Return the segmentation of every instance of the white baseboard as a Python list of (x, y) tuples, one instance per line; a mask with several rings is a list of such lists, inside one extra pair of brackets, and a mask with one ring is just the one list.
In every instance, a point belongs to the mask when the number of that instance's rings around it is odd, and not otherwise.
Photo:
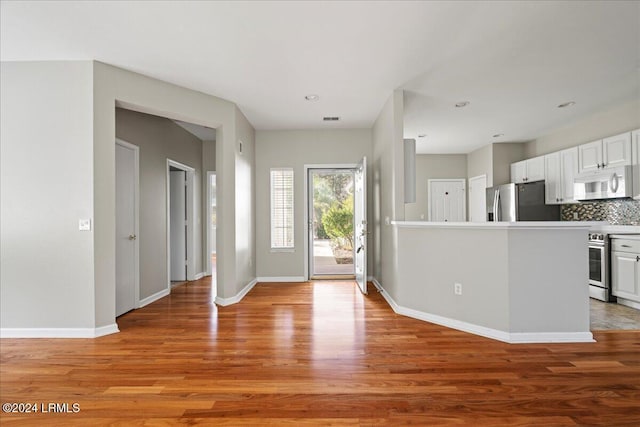
[(561, 343), (595, 342), (591, 332), (551, 332), (529, 333), (511, 333), (437, 315), (424, 312), (398, 305), (396, 301), (387, 293), (377, 279), (373, 278), (372, 282), (395, 313), (420, 320), (436, 324), (469, 333), (513, 344), (520, 343)]
[(258, 281), (257, 279), (254, 279), (242, 289), (239, 293), (232, 297), (228, 298), (223, 298), (216, 296), (214, 303), (222, 306), (226, 306), (237, 303), (255, 286)]
[(118, 325), (114, 324), (96, 328), (0, 328), (0, 338), (95, 338), (119, 332)]
[(196, 274), (194, 278), (194, 280), (199, 280), (206, 276), (205, 272), (201, 272), (197, 274)]
[(263, 283), (271, 282), (269, 283), (276, 282), (284, 282), (288, 283), (295, 282), (304, 282), (306, 281), (304, 277), (302, 276), (284, 276), (280, 277), (260, 277), (256, 278), (257, 282), (265, 282)]
[(545, 333), (510, 333), (510, 343), (568, 343), (591, 342), (595, 342), (595, 341), (591, 332), (549, 332)]
[(636, 309), (640, 309), (640, 303), (633, 301), (617, 297), (617, 303), (621, 305)]
[(170, 294), (170, 293), (169, 289), (164, 289), (154, 294), (139, 301), (138, 307), (136, 308), (141, 308), (154, 302)]

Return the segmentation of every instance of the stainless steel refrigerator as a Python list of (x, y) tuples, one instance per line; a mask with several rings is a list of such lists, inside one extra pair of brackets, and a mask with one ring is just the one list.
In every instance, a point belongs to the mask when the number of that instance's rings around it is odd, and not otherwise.
[(517, 184), (512, 183), (486, 189), (486, 203), (487, 221), (503, 221), (507, 222), (524, 221), (560, 221), (560, 205), (545, 205), (545, 185), (544, 181)]

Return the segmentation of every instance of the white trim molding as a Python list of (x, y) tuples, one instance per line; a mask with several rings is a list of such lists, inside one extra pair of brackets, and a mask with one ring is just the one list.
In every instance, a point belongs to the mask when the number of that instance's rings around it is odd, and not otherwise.
[(94, 328), (0, 328), (0, 338), (95, 338), (120, 332), (116, 323), (110, 325)]
[(137, 308), (141, 308), (154, 302), (170, 294), (170, 290), (168, 289), (162, 289), (162, 290), (150, 296), (140, 300), (139, 304)]
[(283, 276), (281, 277), (260, 277), (256, 278), (257, 283), (258, 282), (270, 283), (279, 282), (287, 283), (298, 282), (304, 282), (306, 281), (304, 277), (302, 276)]
[(380, 283), (374, 277), (372, 282), (395, 313), (420, 320), (432, 323), (480, 336), (501, 341), (512, 344), (527, 343), (570, 343), (595, 342), (591, 332), (552, 332), (512, 333), (482, 326), (458, 320), (424, 312), (398, 305), (396, 301), (388, 294)]
[(233, 296), (228, 298), (224, 298), (216, 296), (214, 303), (221, 306), (226, 306), (234, 304), (240, 302), (253, 287), (258, 283), (258, 279), (254, 279), (241, 290), (240, 292)]
[(201, 273), (197, 273), (194, 278), (194, 282), (196, 280), (199, 280), (206, 276), (205, 272), (199, 272)]

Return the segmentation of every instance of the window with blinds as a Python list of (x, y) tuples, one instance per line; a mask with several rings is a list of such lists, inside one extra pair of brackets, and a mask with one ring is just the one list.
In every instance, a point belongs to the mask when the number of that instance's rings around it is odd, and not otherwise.
[(293, 169), (289, 168), (279, 168), (270, 170), (271, 210), (271, 249), (292, 249), (294, 246), (294, 209), (293, 186)]

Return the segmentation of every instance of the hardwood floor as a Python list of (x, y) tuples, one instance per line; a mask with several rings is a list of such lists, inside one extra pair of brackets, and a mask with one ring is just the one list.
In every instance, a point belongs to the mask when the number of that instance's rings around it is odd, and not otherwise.
[(210, 277), (174, 288), (171, 296), (118, 318), (121, 333), (95, 339), (2, 339), (1, 344), (1, 402), (57, 403), (79, 404), (78, 413), (1, 414), (1, 425), (107, 425), (173, 425), (177, 424), (254, 425), (405, 425), (550, 426), (589, 425), (640, 426), (640, 331), (595, 332), (596, 344), (509, 345), (394, 314), (378, 293), (363, 297), (352, 282), (327, 282), (257, 285), (240, 304), (220, 308), (211, 304)]

